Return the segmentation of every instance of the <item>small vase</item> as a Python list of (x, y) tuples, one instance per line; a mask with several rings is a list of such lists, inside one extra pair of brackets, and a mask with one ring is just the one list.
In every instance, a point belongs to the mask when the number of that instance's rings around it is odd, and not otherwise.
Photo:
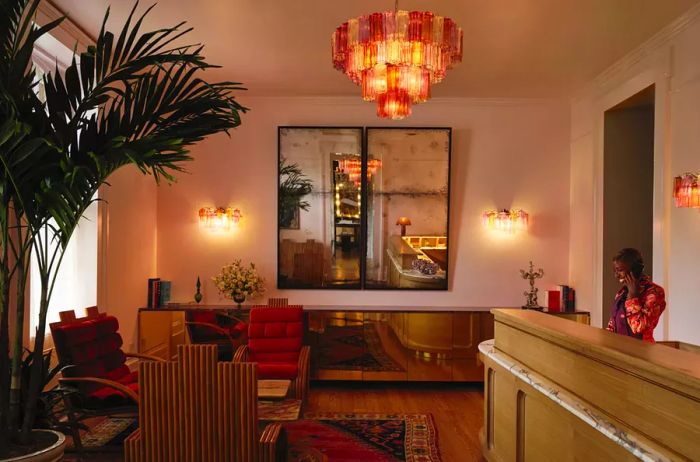
[(238, 309), (241, 309), (241, 304), (245, 301), (246, 297), (245, 294), (241, 293), (234, 293), (232, 297), (233, 301), (237, 303), (238, 307)]

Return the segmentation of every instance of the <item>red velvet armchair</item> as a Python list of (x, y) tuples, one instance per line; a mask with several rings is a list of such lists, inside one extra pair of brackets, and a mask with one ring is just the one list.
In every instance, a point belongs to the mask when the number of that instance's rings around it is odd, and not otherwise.
[(118, 331), (119, 323), (115, 317), (99, 313), (96, 307), (90, 307), (86, 317), (77, 319), (73, 311), (60, 312), (61, 321), (50, 324), (52, 336), (61, 369), (61, 376), (59, 383), (63, 391), (76, 449), (82, 450), (79, 431), (80, 421), (86, 418), (102, 415), (115, 416), (135, 416), (138, 412), (138, 398), (139, 392), (138, 375), (136, 371), (132, 372), (126, 364), (127, 356), (159, 361), (156, 357), (123, 352), (121, 348), (124, 341)]
[(302, 346), (303, 334), (303, 308), (298, 306), (253, 308), (250, 312), (250, 320), (248, 328), (248, 345), (243, 345), (238, 348), (234, 357), (234, 362), (252, 362), (257, 363), (257, 379), (291, 379), (290, 393), (294, 398), (304, 400), (308, 392), (309, 380), (309, 346)]

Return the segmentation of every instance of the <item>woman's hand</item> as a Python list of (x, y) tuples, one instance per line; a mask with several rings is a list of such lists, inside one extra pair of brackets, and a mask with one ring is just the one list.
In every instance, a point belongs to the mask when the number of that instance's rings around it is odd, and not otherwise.
[(631, 272), (627, 272), (624, 278), (624, 284), (628, 290), (628, 298), (634, 298), (638, 297), (638, 281)]

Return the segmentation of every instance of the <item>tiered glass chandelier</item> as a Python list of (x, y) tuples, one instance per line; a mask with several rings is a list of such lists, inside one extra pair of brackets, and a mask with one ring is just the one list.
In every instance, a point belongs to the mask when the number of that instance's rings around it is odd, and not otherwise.
[(398, 10), (397, 0), (395, 10), (370, 14), (351, 19), (339, 26), (332, 36), (333, 67), (343, 72), (355, 83), (361, 86), (363, 99), (367, 101), (377, 101), (377, 115), (382, 118), (401, 119), (411, 114), (411, 105), (427, 101), (431, 95), (431, 85), (440, 82), (453, 65), (462, 61), (463, 45), (463, 31), (453, 20), (427, 12)]

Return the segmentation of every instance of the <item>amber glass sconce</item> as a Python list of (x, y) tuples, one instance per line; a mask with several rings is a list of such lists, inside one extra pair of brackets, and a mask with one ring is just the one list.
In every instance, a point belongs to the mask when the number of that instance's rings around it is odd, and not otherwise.
[(689, 208), (696, 208), (700, 209), (700, 188), (698, 185), (698, 175), (693, 173), (686, 173), (682, 175), (674, 178), (674, 202), (676, 207)]
[(401, 226), (401, 236), (405, 236), (406, 234), (406, 227), (412, 225), (411, 220), (407, 217), (400, 217), (395, 224)]
[(242, 215), (239, 209), (234, 209), (230, 207), (226, 208), (220, 207), (216, 208), (210, 207), (203, 207), (198, 211), (200, 227), (207, 229), (221, 231), (226, 231), (230, 230), (232, 225), (235, 226), (240, 222)]
[(486, 211), (482, 215), (482, 222), (487, 229), (510, 233), (526, 230), (529, 223), (529, 214), (520, 209), (504, 209), (499, 211), (495, 210)]

